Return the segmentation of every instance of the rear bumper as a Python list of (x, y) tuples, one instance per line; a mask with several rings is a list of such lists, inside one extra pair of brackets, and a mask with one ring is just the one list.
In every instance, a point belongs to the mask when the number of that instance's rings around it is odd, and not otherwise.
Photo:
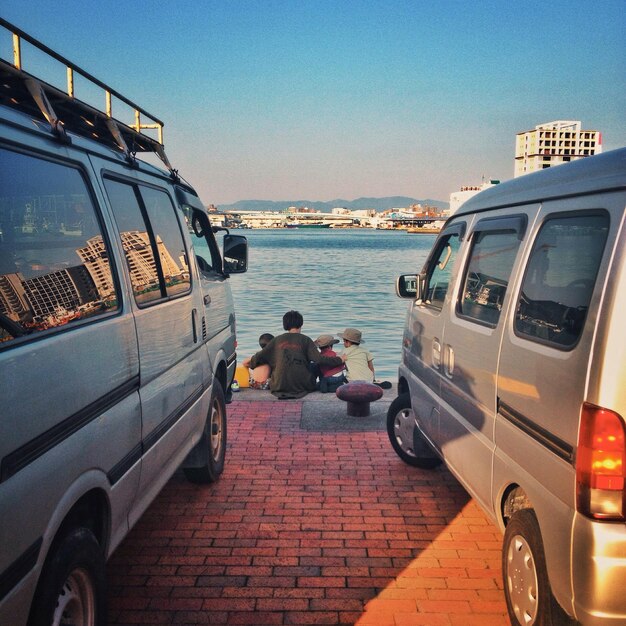
[(596, 522), (576, 514), (573, 531), (573, 551), (572, 555), (574, 603), (577, 620), (586, 626), (626, 625), (626, 525), (622, 522)]

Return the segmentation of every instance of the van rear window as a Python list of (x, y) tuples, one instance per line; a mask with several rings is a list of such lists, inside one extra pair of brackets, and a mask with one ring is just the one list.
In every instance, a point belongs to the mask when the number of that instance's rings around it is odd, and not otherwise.
[(562, 216), (547, 220), (540, 229), (528, 262), (516, 310), (515, 321), (516, 334), (541, 342), (564, 348), (573, 347), (582, 333), (609, 230), (609, 218), (606, 213), (581, 216)]
[(0, 345), (4, 346), (18, 338), (65, 326), (118, 309), (118, 298), (111, 268), (108, 244), (103, 235), (86, 182), (78, 169), (29, 155), (0, 149)]

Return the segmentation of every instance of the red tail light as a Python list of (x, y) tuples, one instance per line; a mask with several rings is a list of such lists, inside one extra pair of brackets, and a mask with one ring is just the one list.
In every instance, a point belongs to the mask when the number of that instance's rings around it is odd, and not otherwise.
[(624, 520), (626, 515), (625, 479), (626, 475), (626, 430), (623, 418), (615, 412), (586, 403), (583, 404), (576, 460), (577, 486), (577, 511), (593, 519)]

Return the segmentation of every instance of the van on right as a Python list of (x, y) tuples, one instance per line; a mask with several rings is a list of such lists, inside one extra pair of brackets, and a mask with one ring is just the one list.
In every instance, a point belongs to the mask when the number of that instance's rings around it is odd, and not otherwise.
[(517, 178), (484, 191), (467, 201), (444, 225), (421, 272), (400, 276), (395, 287), (399, 296), (410, 300), (404, 331), (397, 397), (388, 411), (387, 428), (392, 447), (407, 464), (427, 469), (443, 462), (504, 532), (502, 555), (503, 585), (511, 624), (517, 626), (576, 624), (587, 626), (626, 625), (626, 227), (626, 149), (620, 149)]

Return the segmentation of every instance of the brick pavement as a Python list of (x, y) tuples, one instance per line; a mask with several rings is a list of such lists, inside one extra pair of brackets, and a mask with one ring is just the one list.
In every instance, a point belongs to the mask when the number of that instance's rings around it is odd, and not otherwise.
[(152, 624), (328, 625), (379, 626), (505, 626), (508, 622), (502, 590), (500, 558), (501, 534), (446, 470), (424, 471), (403, 464), (392, 450), (385, 431), (347, 432), (313, 432), (300, 429), (301, 401), (238, 401), (229, 405), (228, 457), (225, 472), (215, 485), (199, 486), (187, 483), (181, 473), (175, 475), (111, 559), (108, 568), (111, 625)]

